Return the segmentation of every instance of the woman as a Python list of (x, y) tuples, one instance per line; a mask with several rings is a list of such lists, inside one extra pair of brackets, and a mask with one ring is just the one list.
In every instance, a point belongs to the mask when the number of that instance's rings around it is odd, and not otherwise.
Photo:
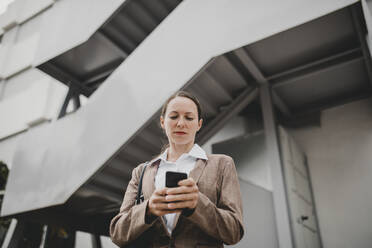
[[(150, 161), (145, 170), (142, 188), (145, 200), (136, 206), (135, 201), (141, 172), (144, 164), (137, 166), (132, 173), (132, 178), (128, 185), (119, 214), (112, 219), (110, 226), (110, 234), (113, 242), (120, 246), (128, 245), (134, 240), (147, 242), (141, 246), (150, 247), (223, 247), (223, 243), (228, 244), (235, 244), (242, 238), (244, 231), (242, 221), (242, 206), (238, 179), (234, 163), (231, 157), (224, 155), (206, 155), (203, 149), (194, 143), (196, 134), (202, 126), (201, 109), (198, 100), (189, 93), (180, 91), (171, 96), (163, 106), (160, 119), (161, 126), (168, 138), (169, 146), (161, 155)], [(175, 171), (187, 173), (188, 178), (179, 182), (176, 188), (165, 188), (165, 171)]]

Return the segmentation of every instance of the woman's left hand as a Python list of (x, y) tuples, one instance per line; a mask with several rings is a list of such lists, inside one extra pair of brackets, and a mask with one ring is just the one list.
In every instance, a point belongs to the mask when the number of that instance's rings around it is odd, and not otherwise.
[(192, 178), (187, 178), (189, 179), (182, 180), (178, 183), (179, 187), (173, 188), (168, 188), (166, 193), (167, 195), (165, 198), (168, 203), (168, 208), (171, 209), (186, 209), (184, 208), (194, 209), (197, 205), (199, 197), (199, 190), (195, 182)]

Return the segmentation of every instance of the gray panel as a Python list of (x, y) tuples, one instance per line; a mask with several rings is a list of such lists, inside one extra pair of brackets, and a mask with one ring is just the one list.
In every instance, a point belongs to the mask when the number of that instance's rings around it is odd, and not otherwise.
[(244, 181), (240, 180), (240, 187), (243, 203), (243, 218), (245, 233), (242, 240), (238, 244), (226, 247), (257, 248), (278, 248), (279, 246), (276, 234), (275, 225), (274, 209), (273, 204), (272, 193), (261, 188), (250, 184)]
[(240, 180), (240, 185), (243, 204), (243, 212), (245, 233), (241, 242), (231, 247), (251, 247), (264, 248), (279, 247), (276, 234), (273, 202), (272, 193), (266, 189), (272, 190), (269, 167), (269, 162), (267, 158), (267, 151), (265, 143), (265, 136), (262, 131), (257, 133), (239, 137), (213, 144), (213, 153), (220, 153), (227, 154), (233, 157)]
[(309, 74), (295, 78), (283, 84), (277, 86), (275, 89), (279, 96), (286, 101), (289, 106), (294, 109), (300, 109), (309, 108), (311, 104), (318, 103), (324, 103), (333, 99), (341, 98), (362, 92), (368, 87), (368, 80), (364, 65), (363, 66), (364, 61), (360, 58), (358, 58), (348, 62), (333, 66), (315, 73)]
[(270, 165), (267, 152), (264, 132), (261, 131), (256, 133), (238, 137), (233, 139), (213, 144), (213, 152), (227, 154), (234, 158), (238, 173), (240, 179), (250, 183), (257, 186), (261, 187), (269, 191), (272, 191), (272, 184), (270, 176)]
[(306, 64), (315, 60), (321, 59), (348, 49), (358, 47), (358, 42), (357, 37), (355, 32), (349, 10), (346, 8), (333, 13), (329, 14), (320, 18), (284, 32), (278, 34), (249, 46), (246, 49), (252, 58), (258, 64), (265, 76), (270, 76), (293, 68), (297, 66)]

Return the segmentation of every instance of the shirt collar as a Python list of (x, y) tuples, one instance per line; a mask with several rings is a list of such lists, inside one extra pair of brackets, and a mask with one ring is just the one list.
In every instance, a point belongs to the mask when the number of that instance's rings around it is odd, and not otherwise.
[[(191, 150), (187, 153), (188, 155), (193, 157), (197, 159), (209, 160), (208, 159), (208, 158), (205, 151), (197, 144), (195, 143)], [(152, 161), (153, 164), (156, 161), (161, 160), (166, 161), (167, 157), (168, 147), (165, 151), (153, 160)]]

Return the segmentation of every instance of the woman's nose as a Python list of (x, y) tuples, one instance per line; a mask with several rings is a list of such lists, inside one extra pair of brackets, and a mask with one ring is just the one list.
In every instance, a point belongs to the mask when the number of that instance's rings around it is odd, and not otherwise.
[(183, 118), (179, 118), (178, 122), (177, 123), (177, 127), (183, 127), (184, 125), (184, 119)]

